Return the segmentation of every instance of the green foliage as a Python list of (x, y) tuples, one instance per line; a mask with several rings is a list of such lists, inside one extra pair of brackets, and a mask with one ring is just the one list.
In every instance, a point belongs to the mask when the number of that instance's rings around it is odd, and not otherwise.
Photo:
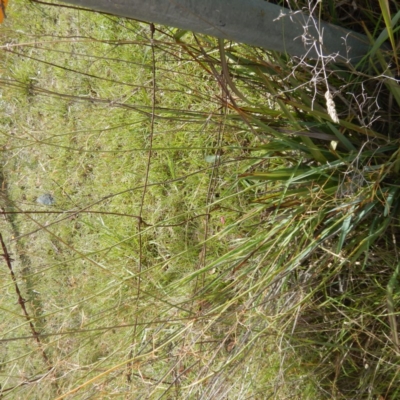
[[(394, 41), (399, 40), (396, 22), (400, 13), (391, 2), (358, 2), (351, 22), (348, 3), (320, 2), (317, 16), (348, 28), (362, 20), (355, 28), (371, 37), (371, 55), (354, 70), (333, 60), (289, 60), (287, 56), (157, 26), (153, 42), (148, 25), (104, 15), (22, 1), (10, 4), (0, 62), (3, 73), (1, 107), (1, 205), (7, 226), (1, 231), (13, 260), (17, 283), (3, 267), (2, 350), (3, 393), (16, 398), (41, 398), (134, 396), (138, 398), (274, 398), (397, 399), (399, 383), (398, 309), (399, 305), (399, 126), (400, 96)], [(24, 317), (15, 292), (15, 284), (20, 288), (29, 316)], [(55, 198), (55, 205), (38, 204), (36, 199), (47, 192)]]

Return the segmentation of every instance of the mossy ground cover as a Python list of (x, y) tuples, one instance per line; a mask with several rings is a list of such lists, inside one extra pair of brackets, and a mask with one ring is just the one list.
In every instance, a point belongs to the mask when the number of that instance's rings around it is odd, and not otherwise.
[[(15, 0), (9, 7), (9, 18), (1, 28), (3, 48), (1, 55), (2, 236), (16, 280), (3, 262), (1, 311), (3, 395), (12, 398), (232, 398), (397, 398), (398, 394), (398, 234), (398, 106), (400, 97), (394, 71), (378, 49), (359, 69), (318, 60), (307, 64), (278, 54), (158, 26), (153, 37), (148, 24), (82, 11)], [(356, 11), (364, 16), (372, 38), (398, 34), (384, 22), (397, 19), (398, 9), (389, 10), (389, 20), (378, 18), (376, 5), (366, 2)], [(330, 14), (330, 1), (321, 8), (321, 17), (346, 26), (346, 6)], [(335, 123), (326, 104), (327, 87), (332, 94), (339, 120)], [(48, 193), (56, 200), (53, 205), (39, 204), (36, 198)]]

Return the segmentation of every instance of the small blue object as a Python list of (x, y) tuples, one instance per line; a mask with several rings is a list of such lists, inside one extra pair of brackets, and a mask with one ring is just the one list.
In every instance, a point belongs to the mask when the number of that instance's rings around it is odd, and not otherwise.
[(43, 194), (37, 198), (37, 203), (44, 205), (51, 205), (55, 204), (55, 200), (51, 194)]
[(220, 160), (220, 155), (208, 155), (206, 156), (205, 157), (205, 161), (208, 163), (214, 163)]

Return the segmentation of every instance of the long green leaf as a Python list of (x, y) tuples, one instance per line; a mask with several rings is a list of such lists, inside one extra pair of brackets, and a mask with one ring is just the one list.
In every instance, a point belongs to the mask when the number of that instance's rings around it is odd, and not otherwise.
[(385, 23), (388, 34), (393, 50), (397, 49), (396, 48), (396, 45), (393, 33), (389, 4), (388, 0), (379, 0), (379, 3), (381, 10)]

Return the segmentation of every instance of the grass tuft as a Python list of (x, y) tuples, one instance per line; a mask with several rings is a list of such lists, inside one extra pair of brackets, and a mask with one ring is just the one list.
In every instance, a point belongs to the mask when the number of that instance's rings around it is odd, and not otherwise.
[[(399, 397), (399, 217), (399, 125), (400, 99), (396, 44), (399, 10), (394, 2), (319, 3), (315, 17), (367, 34), (371, 39), (371, 53), (355, 68), (328, 60), (298, 60), (279, 54), (160, 26), (153, 32), (146, 24), (95, 13), (16, 0), (9, 7), (8, 18), (2, 28), (1, 76), (1, 211), (4, 221), (1, 233), (5, 265), (1, 273), (4, 294), (1, 307), (3, 395), (16, 398), (105, 398), (135, 394), (135, 398), (274, 398), (395, 399)], [(37, 203), (41, 196), (52, 196), (54, 204)], [(292, 8), (312, 8), (308, 2), (291, 3)]]

